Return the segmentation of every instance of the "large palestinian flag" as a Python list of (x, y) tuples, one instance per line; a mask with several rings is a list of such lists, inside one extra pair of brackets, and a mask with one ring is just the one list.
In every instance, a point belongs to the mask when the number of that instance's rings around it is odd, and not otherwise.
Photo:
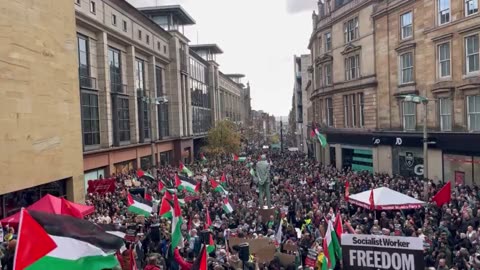
[(182, 188), (189, 192), (193, 193), (197, 193), (199, 191), (199, 187), (198, 183), (194, 180), (190, 178), (178, 175), (175, 175), (175, 186), (178, 188)]
[(190, 177), (194, 176), (193, 172), (189, 169), (182, 163), (180, 163), (179, 170), (182, 173), (188, 176), (189, 177)]
[[(86, 270), (94, 270), (111, 269), (119, 264), (115, 252), (125, 244), (121, 238), (105, 232), (101, 228), (90, 222), (85, 220), (63, 215), (57, 215), (41, 212), (33, 211), (29, 211), (27, 215), (23, 214), (22, 221), (20, 226), (18, 243), (15, 258), (16, 269), (35, 270)], [(33, 258), (48, 246), (52, 247), (52, 242), (54, 248), (43, 256), (28, 265), (23, 264), (27, 259)]]
[(213, 179), (210, 179), (210, 183), (212, 187), (213, 190), (217, 192), (222, 193), (226, 195), (228, 195), (229, 194), (227, 190), (221, 185)]
[(143, 215), (146, 217), (150, 217), (153, 207), (153, 206), (152, 202), (146, 200), (138, 196), (134, 197), (129, 193), (128, 196), (128, 211), (129, 211), (138, 215)]

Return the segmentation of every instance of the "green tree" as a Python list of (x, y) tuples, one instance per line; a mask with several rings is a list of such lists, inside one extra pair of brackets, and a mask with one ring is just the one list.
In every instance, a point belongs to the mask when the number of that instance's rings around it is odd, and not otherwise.
[(219, 121), (214, 128), (210, 129), (207, 139), (207, 145), (204, 150), (209, 154), (215, 155), (220, 154), (224, 154), (239, 153), (240, 149), (241, 142), (240, 141), (241, 136), (239, 132), (236, 131), (236, 127), (234, 123), (227, 120)]

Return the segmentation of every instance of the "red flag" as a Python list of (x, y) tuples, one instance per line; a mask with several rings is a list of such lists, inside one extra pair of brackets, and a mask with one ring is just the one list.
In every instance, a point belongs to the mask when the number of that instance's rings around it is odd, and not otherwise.
[(310, 135), (312, 138), (316, 136), (316, 134), (313, 128), (312, 127), (310, 134)]
[(195, 261), (192, 267), (192, 270), (208, 270), (208, 256), (206, 248), (206, 246), (203, 246), (201, 250), (200, 255)]
[(222, 183), (226, 183), (226, 177), (225, 173), (223, 173), (221, 179), (220, 183), (221, 182)]
[(372, 188), (369, 199), (370, 205), (370, 210), (374, 210), (375, 209), (374, 198), (374, 192)]
[(340, 238), (343, 233), (343, 224), (340, 211), (338, 212), (336, 216), (335, 223), (335, 231)]
[(152, 202), (151, 201), (153, 200), (152, 196), (148, 193), (145, 193), (145, 200)]
[(134, 204), (134, 202), (133, 198), (130, 193), (128, 193), (127, 199), (127, 203), (129, 207), (131, 205)]
[(16, 251), (14, 257), (14, 263), (13, 270), (23, 270), (35, 262), (49, 253), (57, 247), (57, 245), (54, 241), (40, 225), (30, 216), (26, 210), (22, 208), (20, 216), (18, 239), (16, 247)]
[(236, 154), (232, 154), (233, 158), (234, 161), (238, 161), (239, 159), (239, 158)]
[(138, 170), (137, 171), (137, 177), (140, 178), (144, 176), (144, 171), (140, 169)]
[(130, 270), (138, 270), (136, 263), (135, 257), (132, 247), (134, 245), (131, 245), (131, 247), (129, 251), (130, 259)]
[(436, 203), (437, 205), (437, 206), (441, 207), (442, 205), (451, 201), (451, 182), (447, 182), (438, 192), (434, 197), (433, 195), (432, 201)]
[(67, 215), (78, 218), (82, 219), (83, 217), (82, 213), (76, 208), (73, 206), (72, 206), (71, 202), (65, 199), (66, 198), (61, 198), (61, 214), (63, 215)]
[(349, 199), (349, 193), (350, 195), (349, 190), (349, 184), (348, 179), (345, 183), (345, 200), (348, 201)]

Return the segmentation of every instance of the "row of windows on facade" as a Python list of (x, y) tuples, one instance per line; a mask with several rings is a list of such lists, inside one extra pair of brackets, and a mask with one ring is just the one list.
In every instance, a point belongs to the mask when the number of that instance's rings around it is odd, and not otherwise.
[[(480, 72), (480, 57), (479, 34), (469, 36), (465, 37), (465, 57), (464, 61), (465, 65), (465, 75), (473, 75)], [(445, 43), (438, 44), (436, 49), (437, 61), (437, 78), (442, 79), (451, 77), (451, 67), (452, 63), (451, 54), (451, 42), (443, 42)], [(414, 53), (410, 51), (399, 55), (399, 84), (405, 84), (414, 82)], [(360, 77), (360, 59), (358, 54), (344, 58), (345, 76), (345, 80), (353, 80)], [(326, 64), (317, 66), (316, 84), (319, 86), (328, 86), (332, 84), (332, 63), (328, 63)]]
[[(90, 11), (92, 14), (96, 14), (96, 3), (94, 0), (90, 0)], [(115, 27), (117, 27), (117, 15), (115, 14), (111, 14), (111, 25)], [(126, 20), (122, 20), (122, 30), (125, 32), (129, 31), (128, 30), (128, 24)], [(143, 39), (143, 35), (142, 30), (137, 31), (138, 38), (141, 42)], [(146, 34), (145, 37), (145, 41), (148, 46), (150, 43), (150, 35)], [(157, 40), (157, 50), (160, 51), (162, 47), (161, 42)], [(163, 53), (167, 53), (167, 46), (163, 44)], [(75, 0), (77, 5), (81, 5), (81, 0)]]
[[(364, 127), (365, 122), (364, 113), (364, 97), (363, 93), (343, 95), (343, 105), (344, 127)], [(480, 131), (480, 95), (472, 95), (466, 97), (466, 113), (467, 127), (469, 131)], [(452, 131), (453, 125), (453, 99), (444, 97), (436, 100), (438, 111), (440, 131)], [(416, 112), (417, 104), (412, 102), (402, 102), (402, 122), (404, 131), (415, 131), (417, 127), (417, 117)], [(317, 100), (314, 106), (315, 114), (318, 119), (324, 119), (326, 126), (334, 126), (334, 122), (333, 103), (332, 98), (325, 98), (325, 118), (323, 118), (323, 111), (322, 109), (323, 101)]]
[[(413, 37), (413, 16), (412, 11), (409, 11), (400, 15), (400, 38), (403, 40), (408, 39)], [(451, 0), (437, 0), (437, 25), (443, 25), (451, 22)], [(360, 37), (359, 36), (359, 21), (357, 16), (345, 22), (343, 27), (344, 31), (344, 43), (348, 43)], [(467, 17), (478, 13), (479, 9), (479, 0), (464, 0), (464, 16)], [(324, 34), (324, 53), (329, 52), (332, 48), (332, 35), (330, 31)], [(317, 54), (320, 54), (322, 43), (318, 41), (317, 46)]]
[[(90, 72), (88, 44), (88, 38), (78, 35), (78, 49), (80, 83), (82, 90), (82, 126), (84, 138), (84, 144), (87, 146), (100, 144), (100, 135), (98, 105), (98, 93), (95, 79), (90, 77)], [(114, 134), (117, 142), (125, 142), (130, 141), (130, 129), (129, 98), (126, 89), (126, 85), (122, 84), (121, 54), (119, 50), (112, 48), (108, 48), (108, 57), (110, 73), (110, 84), (111, 92), (119, 95), (112, 96), (112, 103), (116, 105), (112, 107), (112, 112), (115, 123), (114, 126)], [(135, 59), (135, 87), (138, 92), (138, 109), (140, 137), (141, 141), (151, 138), (151, 117), (150, 107), (153, 101), (150, 98), (151, 93), (145, 89), (145, 65), (144, 61), (140, 59)], [(168, 136), (169, 132), (168, 121), (168, 104), (157, 104), (159, 131), (159, 138)], [(155, 69), (156, 83), (156, 92), (157, 96), (164, 96), (162, 70), (158, 65)]]

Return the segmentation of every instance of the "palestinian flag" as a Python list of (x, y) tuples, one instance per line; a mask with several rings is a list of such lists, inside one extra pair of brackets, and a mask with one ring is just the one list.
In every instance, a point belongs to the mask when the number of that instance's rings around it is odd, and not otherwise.
[(235, 161), (243, 162), (246, 161), (246, 157), (239, 157), (235, 154), (232, 154), (232, 159)]
[(315, 132), (316, 136), (320, 143), (323, 148), (325, 148), (327, 145), (327, 140), (324, 135), (323, 135), (318, 131), (319, 130), (315, 128)]
[(205, 157), (203, 153), (201, 153), (200, 156), (200, 160), (203, 162), (207, 162), (208, 161), (206, 157)]
[(206, 249), (205, 246), (203, 246), (200, 252), (200, 256), (196, 259), (191, 269), (194, 270), (208, 270), (208, 254)]
[(175, 248), (179, 247), (179, 248), (183, 247), (183, 238), (182, 234), (181, 229), (183, 222), (181, 210), (178, 200), (177, 195), (173, 193), (173, 213), (171, 226), (172, 230), (171, 235), (171, 244), (172, 252)]
[[(209, 235), (209, 242), (207, 246), (207, 253), (209, 254), (215, 250), (215, 244), (211, 232)], [(206, 212), (206, 220), (204, 228), (205, 230), (209, 230), (212, 226), (211, 224), (212, 224), (208, 209), (207, 207)]]
[(212, 187), (214, 190), (214, 191), (222, 193), (226, 195), (228, 195), (229, 194), (227, 190), (225, 190), (225, 188), (213, 179), (210, 179), (210, 183)]
[(324, 258), (322, 262), (322, 270), (333, 269), (335, 268), (337, 260), (337, 256), (341, 262), (342, 257), (342, 253), (340, 245), (331, 220), (328, 220), (328, 226), (327, 231), (323, 240), (323, 244)]
[(222, 207), (224, 211), (228, 214), (232, 213), (234, 211), (228, 200), (228, 198), (224, 198), (223, 202), (223, 206)]
[(224, 186), (227, 184), (227, 179), (225, 173), (222, 173), (221, 179), (220, 182), (221, 185)]
[(194, 175), (193, 172), (192, 172), (182, 163), (180, 163), (179, 170), (180, 172), (185, 174), (189, 177), (192, 177)]
[(198, 186), (197, 188), (198, 183), (194, 180), (190, 178), (181, 176), (177, 174), (175, 176), (175, 185), (177, 188), (181, 187), (185, 190), (189, 192), (194, 193), (198, 192)]
[[(111, 269), (118, 265), (119, 263), (115, 254), (124, 244), (122, 239), (106, 232), (94, 224), (88, 221), (64, 215), (56, 215), (43, 212), (29, 211), (31, 217), (25, 219), (25, 214), (23, 222), (20, 226), (19, 238), (15, 258), (16, 265), (13, 269), (24, 270), (66, 270), (94, 270)], [(38, 255), (50, 249), (52, 249), (47, 254), (38, 259)], [(30, 266), (26, 266), (29, 262), (34, 262)], [(28, 229), (22, 231), (22, 227)]]
[(137, 176), (138, 178), (142, 178), (143, 177), (148, 179), (149, 180), (154, 181), (155, 179), (155, 177), (150, 174), (145, 172), (142, 170), (137, 170)]
[(152, 202), (146, 200), (140, 197), (133, 197), (129, 192), (128, 197), (128, 211), (129, 211), (138, 215), (143, 215), (146, 217), (150, 217), (152, 210), (152, 206), (153, 206)]
[(172, 206), (173, 202), (173, 197), (170, 192), (166, 191), (162, 199), (159, 212), (159, 216), (166, 218), (172, 218), (173, 208)]

